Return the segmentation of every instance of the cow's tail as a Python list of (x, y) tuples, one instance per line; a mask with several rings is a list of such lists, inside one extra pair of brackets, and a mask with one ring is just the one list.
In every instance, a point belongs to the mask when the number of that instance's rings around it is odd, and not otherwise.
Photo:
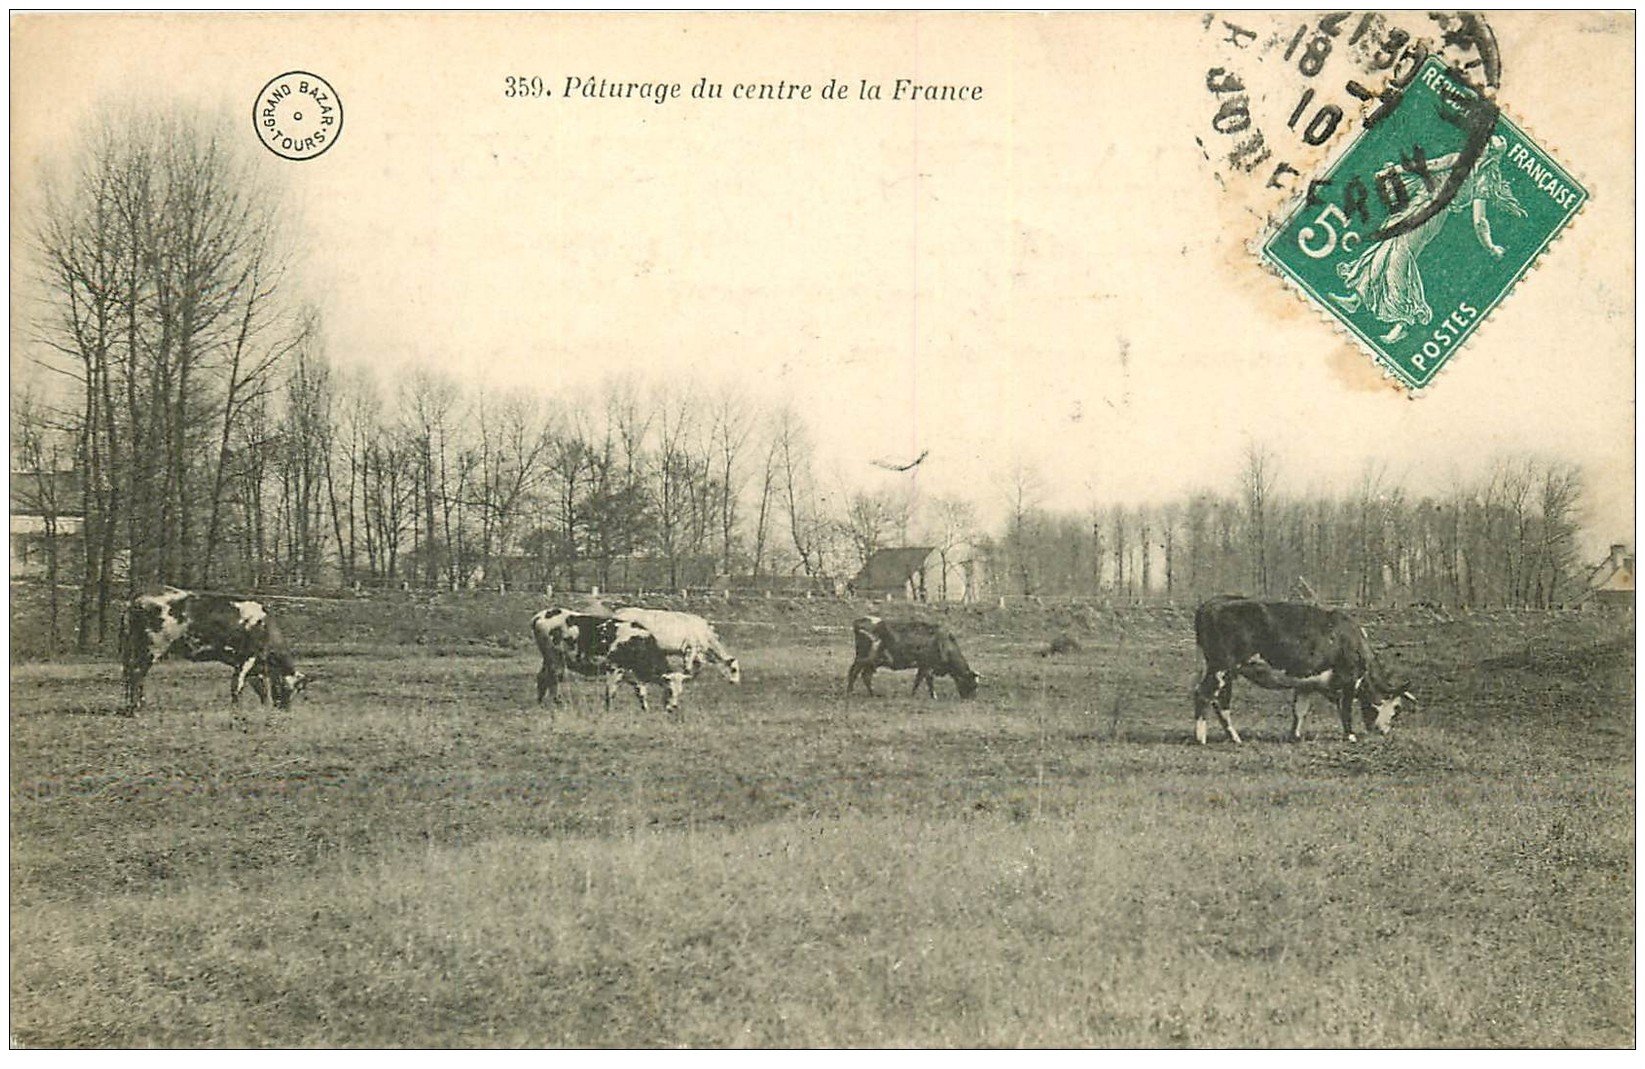
[(1211, 662), (1208, 647), (1208, 641), (1207, 630), (1209, 626), (1209, 602), (1203, 602), (1196, 609), (1194, 620), (1194, 630), (1197, 656), (1196, 663), (1202, 665), (1208, 670)]

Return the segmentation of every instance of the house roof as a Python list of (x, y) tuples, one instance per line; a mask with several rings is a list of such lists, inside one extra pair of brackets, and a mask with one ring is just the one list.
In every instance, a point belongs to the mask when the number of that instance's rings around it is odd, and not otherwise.
[(851, 584), (855, 590), (897, 590), (902, 588), (916, 572), (920, 570), (934, 551), (934, 547), (897, 547), (877, 550), (871, 554)]
[(1618, 592), (1633, 593), (1635, 589), (1635, 566), (1634, 557), (1630, 555), (1618, 564), (1614, 564), (1608, 559), (1600, 564), (1589, 577), (1588, 586), (1595, 592)]

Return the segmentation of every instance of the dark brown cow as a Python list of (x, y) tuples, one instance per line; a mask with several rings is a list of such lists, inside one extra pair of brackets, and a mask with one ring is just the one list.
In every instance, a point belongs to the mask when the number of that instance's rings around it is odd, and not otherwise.
[(287, 708), (293, 695), (302, 690), (310, 678), (296, 669), (291, 651), (277, 625), (260, 602), (233, 596), (168, 588), (163, 593), (137, 595), (126, 608), (122, 631), (122, 663), (127, 715), (133, 715), (144, 700), (144, 679), (154, 663), (176, 648), (190, 661), (223, 663), (235, 668), (230, 691), (231, 702), (236, 703), (248, 680), (264, 705), (272, 694), (276, 708)]
[(847, 694), (851, 693), (857, 678), (861, 677), (869, 694), (873, 695), (871, 682), (874, 672), (881, 667), (895, 670), (916, 669), (913, 693), (917, 693), (923, 681), (930, 696), (934, 697), (934, 676), (953, 676), (961, 698), (971, 698), (975, 694), (980, 676), (971, 670), (952, 633), (942, 625), (918, 620), (889, 621), (873, 616), (864, 616), (852, 622), (856, 656), (848, 673)]
[(1207, 738), (1207, 708), (1215, 710), (1232, 742), (1242, 742), (1231, 721), (1230, 707), (1234, 678), (1239, 675), (1267, 689), (1291, 690), (1292, 740), (1301, 740), (1302, 716), (1297, 703), (1298, 694), (1319, 693), (1336, 702), (1345, 737), (1350, 743), (1357, 739), (1353, 729), (1353, 709), (1357, 699), (1366, 727), (1386, 736), (1404, 702), (1416, 703), (1405, 682), (1393, 683), (1384, 678), (1374, 658), (1365, 631), (1345, 613), (1306, 603), (1267, 601), (1225, 595), (1209, 599), (1197, 608), (1195, 620), (1196, 639), (1206, 662), (1205, 672), (1194, 693), (1196, 739), (1203, 745)]

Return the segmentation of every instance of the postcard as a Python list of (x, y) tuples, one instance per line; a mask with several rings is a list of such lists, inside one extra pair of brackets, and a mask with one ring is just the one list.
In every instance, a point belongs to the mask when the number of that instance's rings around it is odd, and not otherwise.
[(1635, 15), (1630, 12), (18, 12), (11, 17), (10, 1042), (17, 1048), (1631, 1047), (1635, 1044)]

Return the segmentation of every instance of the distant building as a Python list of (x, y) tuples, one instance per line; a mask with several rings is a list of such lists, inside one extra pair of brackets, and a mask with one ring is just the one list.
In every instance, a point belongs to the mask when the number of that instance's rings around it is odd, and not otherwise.
[(15, 579), (45, 576), (48, 535), (55, 536), (60, 571), (66, 570), (75, 556), (80, 553), (84, 522), (80, 474), (73, 470), (34, 472), (13, 470), (10, 474), (10, 576)]
[(1607, 556), (1590, 573), (1582, 600), (1612, 611), (1632, 611), (1635, 603), (1635, 557), (1624, 544), (1613, 544)]
[(945, 555), (933, 547), (920, 546), (883, 548), (875, 551), (848, 585), (849, 591), (858, 597), (914, 601), (975, 601), (984, 595), (981, 586), (986, 570), (971, 547), (962, 545), (951, 550)]

